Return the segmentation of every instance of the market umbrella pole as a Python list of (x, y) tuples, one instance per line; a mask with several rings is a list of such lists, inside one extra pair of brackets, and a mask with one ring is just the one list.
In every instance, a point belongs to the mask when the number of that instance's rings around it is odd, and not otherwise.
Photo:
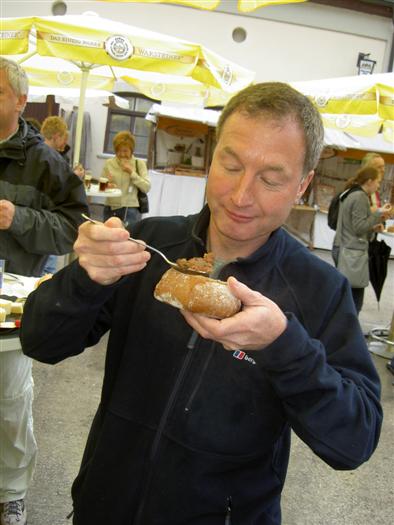
[[(79, 164), (83, 124), (84, 110), (88, 80), (90, 71), (90, 67), (82, 66), (81, 69), (82, 73), (81, 77), (80, 92), (80, 98), (78, 104), (78, 108), (76, 128), (74, 144), (73, 162), (73, 166)], [(32, 52), (19, 61), (19, 65), (26, 61), (33, 56), (37, 54), (37, 52)]]
[(79, 162), (82, 134), (84, 111), (86, 92), (88, 83), (88, 79), (90, 70), (86, 67), (82, 67), (82, 73), (80, 91), (80, 98), (78, 108), (76, 128), (75, 138), (74, 143), (73, 166), (76, 166)]

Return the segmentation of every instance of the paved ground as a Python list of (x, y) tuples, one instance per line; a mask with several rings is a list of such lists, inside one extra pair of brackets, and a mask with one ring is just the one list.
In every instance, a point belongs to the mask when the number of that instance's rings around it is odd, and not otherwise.
[[(77, 472), (90, 423), (98, 403), (102, 380), (105, 343), (101, 342), (97, 347), (88, 350), (82, 355), (53, 366), (34, 363), (35, 391), (34, 415), (39, 454), (35, 478), (28, 495), (29, 525), (66, 525), (71, 523), (65, 517), (71, 509), (70, 485)], [(391, 375), (385, 368), (387, 359), (372, 355), (382, 380), (385, 418), (380, 444), (372, 459), (356, 471), (340, 472), (330, 469), (294, 435), (289, 472), (283, 498), (283, 525), (387, 525), (393, 521), (394, 486), (393, 482), (394, 432), (394, 395)], [(388, 326), (393, 312), (394, 282), (394, 260), (390, 260), (389, 271), (379, 309), (370, 286), (366, 292), (365, 305), (360, 317), (365, 332), (375, 326)], [(316, 250), (316, 254), (327, 260), (330, 258), (328, 253)]]

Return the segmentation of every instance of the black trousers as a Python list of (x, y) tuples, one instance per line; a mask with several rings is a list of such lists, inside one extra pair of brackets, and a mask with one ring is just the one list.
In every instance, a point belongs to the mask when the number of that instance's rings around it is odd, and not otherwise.
[(356, 308), (358, 314), (359, 314), (362, 308), (363, 304), (364, 294), (365, 288), (351, 288), (353, 298)]

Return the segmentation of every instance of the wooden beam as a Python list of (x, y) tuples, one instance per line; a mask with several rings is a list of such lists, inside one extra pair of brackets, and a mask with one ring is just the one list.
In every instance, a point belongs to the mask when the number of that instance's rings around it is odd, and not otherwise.
[[(345, 151), (337, 151), (337, 155), (344, 158), (349, 158), (353, 159), (360, 160), (364, 157), (369, 150), (348, 149)], [(380, 152), (376, 152), (385, 160), (386, 163), (390, 164), (394, 164), (394, 154)]]
[(379, 16), (386, 17), (392, 19), (394, 15), (394, 6), (389, 6), (388, 4), (380, 3), (365, 2), (358, 0), (310, 0), (310, 3), (313, 3), (351, 10)]

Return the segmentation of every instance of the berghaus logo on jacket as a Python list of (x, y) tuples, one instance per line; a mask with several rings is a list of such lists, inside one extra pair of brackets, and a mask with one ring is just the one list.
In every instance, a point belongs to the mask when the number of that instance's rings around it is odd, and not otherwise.
[(245, 352), (240, 350), (237, 350), (233, 352), (233, 357), (237, 359), (238, 360), (242, 360), (248, 362), (253, 365), (257, 364), (256, 363), (255, 360), (248, 356)]

